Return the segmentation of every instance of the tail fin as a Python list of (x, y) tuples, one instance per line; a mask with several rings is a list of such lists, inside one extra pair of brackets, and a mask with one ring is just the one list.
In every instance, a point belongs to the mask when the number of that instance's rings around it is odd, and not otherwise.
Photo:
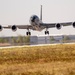
[(41, 22), (42, 20), (42, 4), (41, 6), (40, 17)]

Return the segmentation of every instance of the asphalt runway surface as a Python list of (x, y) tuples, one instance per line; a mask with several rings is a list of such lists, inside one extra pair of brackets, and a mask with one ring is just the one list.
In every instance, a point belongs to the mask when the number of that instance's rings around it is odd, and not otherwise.
[[(56, 43), (54, 44), (45, 44), (33, 45), (29, 45), (17, 46), (12, 46), (0, 47), (0, 49), (12, 48), (16, 48), (27, 47), (32, 47), (41, 46), (45, 46), (56, 45), (60, 45), (61, 43)], [(62, 43), (63, 44), (75, 44), (75, 43)]]

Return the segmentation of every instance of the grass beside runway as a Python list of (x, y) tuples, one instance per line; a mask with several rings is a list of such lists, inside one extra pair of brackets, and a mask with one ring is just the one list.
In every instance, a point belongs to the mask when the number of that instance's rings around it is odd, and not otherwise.
[(75, 44), (62, 44), (60, 45), (44, 46), (30, 47), (26, 47), (12, 48), (8, 49), (10, 48), (0, 49), (0, 75), (2, 74), (3, 75), (63, 75), (61, 74), (66, 75), (75, 75)]

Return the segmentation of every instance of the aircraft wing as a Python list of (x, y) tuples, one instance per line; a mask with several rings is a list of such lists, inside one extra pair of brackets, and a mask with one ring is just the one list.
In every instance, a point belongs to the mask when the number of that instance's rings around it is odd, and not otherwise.
[(32, 29), (33, 31), (33, 29), (32, 25), (8, 25), (7, 29), (8, 28), (12, 28), (10, 27), (15, 26), (20, 29)]
[(55, 27), (56, 24), (54, 23), (49, 23), (51, 24), (47, 23), (46, 23), (39, 24), (45, 28), (51, 28)]
[[(56, 27), (58, 29), (62, 26), (68, 26), (73, 25), (73, 22), (66, 22), (64, 23), (41, 23), (40, 25), (44, 28), (52, 28)], [(9, 25), (2, 28), (12, 28), (14, 31), (16, 28), (23, 29), (28, 29), (37, 30), (31, 25)], [(74, 21), (74, 23), (75, 23), (75, 22)], [(58, 26), (57, 27), (57, 25), (58, 25)]]
[(16, 25), (17, 28), (22, 29), (32, 29), (34, 28), (30, 25)]
[(34, 29), (32, 25), (9, 25), (1, 26), (0, 24), (0, 31), (2, 31), (2, 28), (8, 29), (12, 29), (14, 31), (18, 30), (17, 29), (17, 28), (20, 29), (30, 29), (35, 30), (35, 27)]
[(68, 26), (72, 25), (73, 22), (64, 22), (66, 23), (42, 23), (41, 26), (44, 26), (46, 28), (52, 28), (56, 27), (57, 24), (61, 25), (62, 26)]
[(66, 22), (64, 23), (58, 23), (63, 26), (68, 26), (72, 25), (73, 22)]

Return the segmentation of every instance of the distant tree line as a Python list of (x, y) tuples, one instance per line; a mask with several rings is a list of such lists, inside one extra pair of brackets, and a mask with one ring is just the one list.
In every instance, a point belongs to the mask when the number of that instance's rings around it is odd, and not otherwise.
[(7, 39), (1, 38), (0, 39), (0, 43), (7, 43), (9, 41)]
[[(71, 38), (70, 40), (69, 36), (63, 35), (61, 41), (62, 43), (66, 43), (70, 42)], [(50, 36), (50, 41), (52, 42), (56, 40), (53, 36)]]
[(28, 44), (26, 45), (30, 44), (30, 36), (20, 36), (20, 35), (17, 37), (11, 37), (11, 39), (7, 38), (0, 38), (0, 43), (10, 43), (12, 45), (17, 45)]
[(17, 38), (13, 37), (11, 39), (12, 44), (15, 44), (20, 45), (25, 44), (29, 45), (30, 43), (30, 36), (18, 36)]
[(64, 35), (62, 37), (62, 41), (63, 43), (67, 43), (71, 40), (68, 36)]
[[(0, 38), (0, 43), (10, 43), (12, 45), (29, 45), (30, 43), (30, 36), (23, 36), (19, 35), (18, 37), (11, 37), (10, 39), (8, 38)], [(70, 42), (71, 38), (70, 40), (69, 36), (63, 35), (61, 41), (63, 43), (65, 43)], [(52, 36), (50, 36), (50, 42), (53, 43), (57, 40)], [(59, 40), (58, 39), (58, 41), (59, 41)]]

